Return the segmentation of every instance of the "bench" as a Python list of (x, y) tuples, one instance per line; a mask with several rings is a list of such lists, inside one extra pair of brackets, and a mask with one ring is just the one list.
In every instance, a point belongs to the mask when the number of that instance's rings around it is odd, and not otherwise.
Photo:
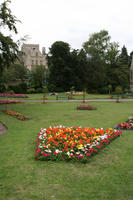
[(61, 99), (65, 99), (69, 100), (69, 96), (58, 96), (57, 94), (56, 99), (57, 100)]

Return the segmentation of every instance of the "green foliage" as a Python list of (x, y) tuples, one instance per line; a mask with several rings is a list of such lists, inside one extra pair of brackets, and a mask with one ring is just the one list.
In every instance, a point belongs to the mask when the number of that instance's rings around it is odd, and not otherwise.
[(19, 80), (23, 81), (27, 79), (28, 73), (27, 69), (26, 68), (26, 67), (19, 63), (15, 63), (17, 64), (12, 64), (12, 65), (8, 67), (4, 67), (4, 69), (2, 75), (2, 79), (1, 79), (3, 83), (5, 83), (9, 85), (10, 85), (10, 82)]
[(0, 91), (1, 93), (5, 92), (6, 89), (4, 84), (0, 84)]
[(99, 31), (101, 32), (91, 34), (88, 41), (83, 44), (83, 46), (85, 50), (88, 55), (95, 56), (99, 55), (101, 57), (99, 58), (105, 59), (106, 51), (108, 47), (109, 43), (110, 37), (108, 33), (108, 31), (104, 30)]
[(25, 83), (19, 83), (21, 84), (9, 86), (9, 89), (14, 91), (14, 93), (19, 94), (23, 94), (27, 93), (27, 84)]
[(8, 6), (8, 2), (9, 4), (10, 2), (9, 0), (5, 0), (0, 6), (0, 40), (0, 78), (4, 67), (7, 66), (7, 67), (12, 63), (18, 58), (19, 49), (18, 48), (18, 44), (15, 42), (13, 40), (11, 36), (4, 36), (4, 34), (2, 32), (2, 28), (3, 28), (7, 27), (9, 30), (14, 32), (17, 33), (16, 24), (18, 21), (15, 16), (12, 15), (11, 11)]
[(39, 88), (43, 88), (44, 84), (45, 86), (47, 75), (47, 70), (45, 66), (41, 65), (39, 66), (37, 66), (32, 69), (29, 73), (29, 81), (30, 87)]
[(121, 86), (117, 86), (115, 89), (115, 93), (118, 94), (122, 94), (123, 92)]

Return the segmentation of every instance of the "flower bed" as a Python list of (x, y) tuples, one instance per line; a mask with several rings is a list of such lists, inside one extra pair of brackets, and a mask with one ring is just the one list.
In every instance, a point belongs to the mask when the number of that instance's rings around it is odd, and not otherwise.
[(4, 93), (0, 93), (0, 97), (4, 97), (15, 98), (28, 98), (28, 96), (24, 94), (14, 94)]
[(13, 104), (20, 103), (24, 103), (24, 101), (18, 100), (0, 100), (0, 104)]
[(80, 110), (95, 110), (96, 109), (93, 105), (87, 104), (89, 105), (83, 104), (81, 104), (77, 106), (77, 109)]
[(30, 118), (28, 117), (23, 115), (23, 114), (16, 112), (15, 112), (11, 110), (7, 110), (3, 112), (5, 112), (5, 113), (14, 117), (20, 120), (25, 120)]
[(72, 128), (67, 127), (67, 128), (61, 126), (59, 127), (53, 127), (41, 129), (36, 140), (35, 141), (36, 150), (35, 155), (35, 159), (47, 161), (48, 160), (72, 160), (77, 161), (86, 162), (93, 156), (101, 150), (99, 149), (101, 149), (108, 144), (117, 137), (121, 135), (122, 133), (121, 131), (112, 129), (104, 129), (100, 128), (98, 129), (90, 128), (70, 127)]
[(114, 128), (122, 130), (133, 130), (133, 122), (129, 122), (131, 121), (127, 122), (129, 121), (126, 122), (120, 123), (114, 127)]
[(128, 117), (128, 120), (125, 122), (119, 123), (119, 124), (114, 126), (115, 129), (124, 130), (133, 130), (133, 116)]

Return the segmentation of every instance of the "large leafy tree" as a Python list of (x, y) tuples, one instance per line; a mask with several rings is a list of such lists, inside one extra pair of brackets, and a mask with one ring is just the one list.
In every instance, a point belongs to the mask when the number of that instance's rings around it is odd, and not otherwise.
[(5, 66), (7, 66), (7, 67), (12, 63), (18, 58), (18, 52), (19, 52), (18, 48), (18, 44), (15, 42), (13, 40), (11, 36), (5, 36), (3, 32), (3, 28), (7, 28), (10, 31), (14, 32), (16, 35), (17, 33), (16, 23), (19, 21), (14, 15), (13, 16), (8, 4), (12, 2), (9, 0), (5, 0), (0, 6), (0, 75), (2, 75), (2, 72)]
[(87, 54), (92, 57), (93, 56), (97, 56), (97, 55), (101, 58), (99, 59), (104, 59), (105, 61), (106, 54), (110, 39), (110, 37), (108, 33), (108, 31), (104, 30), (99, 31), (101, 32), (91, 34), (88, 41), (86, 41), (83, 45), (84, 48)]
[(57, 90), (67, 90), (70, 88), (71, 84), (72, 76), (70, 64), (70, 47), (68, 43), (61, 41), (55, 41), (57, 42), (53, 43), (50, 49), (49, 55), (48, 58), (49, 67), (50, 73), (49, 78), (49, 82), (50, 86), (51, 84), (56, 86)]
[(128, 55), (126, 47), (124, 45), (120, 53), (118, 42), (110, 42), (111, 37), (109, 36), (108, 31), (104, 30), (101, 31), (97, 33), (93, 33), (90, 37), (88, 41), (83, 44), (83, 46), (88, 56), (89, 62), (89, 69), (88, 67), (89, 74), (91, 73), (92, 75), (89, 80), (89, 85), (94, 88), (95, 87), (98, 91), (100, 87), (105, 87), (109, 85), (114, 89), (119, 85), (124, 89), (128, 88), (129, 82), (129, 72), (127, 67), (128, 65)]
[(25, 81), (26, 80), (28, 75), (28, 71), (26, 67), (23, 65), (19, 63), (14, 63), (16, 64), (13, 64), (7, 68), (8, 67), (4, 67), (4, 69), (2, 75), (2, 82), (7, 84), (10, 85), (10, 82), (14, 81), (21, 80), (21, 82)]

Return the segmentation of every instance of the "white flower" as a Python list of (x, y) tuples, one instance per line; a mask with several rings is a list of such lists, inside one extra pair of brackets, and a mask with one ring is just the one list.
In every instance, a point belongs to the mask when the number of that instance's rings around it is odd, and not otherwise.
[(70, 152), (67, 152), (68, 157), (70, 154)]
[(39, 139), (43, 139), (42, 134), (41, 136), (40, 134)]
[(49, 153), (53, 152), (49, 149), (47, 150), (45, 150), (45, 152)]

